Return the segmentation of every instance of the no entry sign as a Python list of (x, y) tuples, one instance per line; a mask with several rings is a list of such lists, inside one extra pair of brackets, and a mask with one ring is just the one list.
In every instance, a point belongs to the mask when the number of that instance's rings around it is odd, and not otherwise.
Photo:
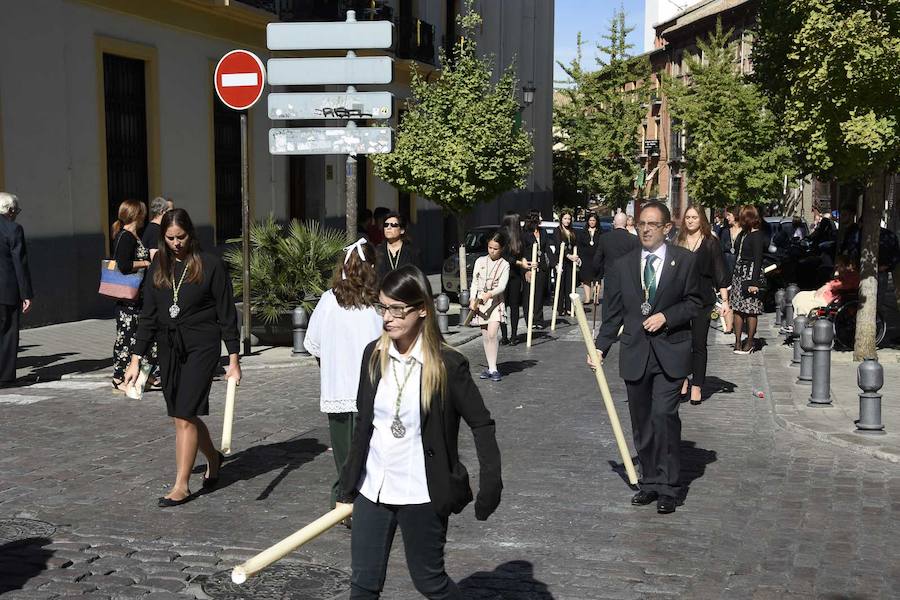
[(214, 81), (216, 92), (220, 100), (227, 106), (235, 110), (245, 110), (254, 105), (261, 97), (265, 81), (265, 69), (261, 60), (253, 53), (243, 50), (233, 50), (224, 55), (217, 65), (215, 70)]

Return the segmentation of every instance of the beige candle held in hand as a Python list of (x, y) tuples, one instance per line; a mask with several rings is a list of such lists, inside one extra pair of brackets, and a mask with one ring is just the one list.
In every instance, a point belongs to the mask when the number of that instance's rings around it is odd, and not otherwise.
[(534, 305), (535, 297), (535, 288), (536, 280), (538, 249), (539, 242), (535, 242), (532, 246), (532, 256), (531, 261), (532, 267), (530, 271), (531, 277), (529, 293), (529, 301), (528, 306), (529, 310), (528, 321), (528, 327), (526, 343), (527, 348), (532, 346), (532, 340), (535, 309)]
[[(578, 255), (578, 249), (576, 245), (573, 253), (576, 259), (572, 264), (572, 277), (570, 295), (576, 295), (576, 285), (577, 277), (578, 261), (577, 262)], [(574, 317), (575, 315), (574, 300), (570, 309), (570, 316)], [(579, 303), (582, 301), (579, 295)]]
[(221, 450), (223, 454), (228, 455), (231, 453), (232, 433), (234, 414), (234, 410), (237, 382), (236, 378), (228, 378), (227, 385), (226, 399), (223, 422), (223, 428)]
[(555, 331), (557, 317), (558, 303), (559, 297), (565, 257), (565, 242), (561, 242), (560, 247), (560, 251), (558, 265), (556, 271), (556, 279), (553, 303), (553, 307), (551, 315), (551, 331)]

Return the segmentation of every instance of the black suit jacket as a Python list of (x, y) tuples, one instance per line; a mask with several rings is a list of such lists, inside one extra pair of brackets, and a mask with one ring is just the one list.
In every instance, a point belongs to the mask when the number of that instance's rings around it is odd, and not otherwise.
[(598, 281), (603, 279), (613, 262), (625, 254), (641, 247), (638, 237), (630, 233), (625, 229), (617, 228), (598, 237), (595, 242), (596, 248), (594, 255), (594, 263), (595, 279)]
[[(410, 241), (404, 241), (401, 248), (397, 263), (397, 268), (410, 264), (414, 265), (424, 272), (420, 251)], [(375, 247), (376, 267), (379, 282), (392, 270), (388, 254), (386, 241), (383, 241)]]
[[(458, 462), (458, 438), (460, 418), (464, 419), (473, 433), (480, 469), (479, 492), (475, 503), (476, 514), (485, 518), (499, 506), (502, 487), (500, 454), (495, 435), (495, 424), (471, 376), (468, 360), (449, 346), (445, 346), (441, 354), (447, 371), (447, 396), (433, 398), (430, 411), (420, 413), (427, 485), (433, 508), (442, 518), (461, 511), (472, 498), (451, 483), (451, 474)], [(374, 402), (381, 374), (376, 371), (375, 381), (369, 380), (368, 364), (378, 340), (367, 345), (363, 355), (357, 401), (356, 425), (349, 455), (341, 474), (341, 502), (351, 503), (358, 493), (357, 487), (364, 471), (373, 430)]]
[[(641, 249), (630, 252), (614, 262), (606, 276), (605, 284), (603, 321), (595, 345), (605, 356), (618, 337), (622, 342), (619, 364), (620, 375), (626, 382), (642, 379), (652, 349), (663, 371), (671, 378), (685, 378), (692, 370), (692, 346), (691, 319), (697, 315), (703, 303), (695, 257), (691, 251), (667, 243), (666, 255), (655, 297), (651, 307), (651, 314), (662, 313), (666, 316), (666, 326), (654, 333), (647, 333), (642, 324), (646, 317), (641, 312), (640, 307), (644, 300), (640, 269)], [(621, 336), (618, 335), (619, 328), (624, 325)]]
[(33, 293), (30, 273), (28, 265), (26, 245), (22, 226), (4, 217), (0, 217), (0, 304), (11, 305), (19, 305), (23, 300), (33, 298)]

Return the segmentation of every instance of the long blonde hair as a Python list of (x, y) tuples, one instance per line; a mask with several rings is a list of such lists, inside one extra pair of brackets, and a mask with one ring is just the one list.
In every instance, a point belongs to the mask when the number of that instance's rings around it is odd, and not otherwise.
[[(424, 309), (426, 314), (420, 327), (423, 357), (421, 395), (421, 406), (427, 414), (435, 397), (442, 398), (447, 395), (447, 374), (442, 355), (442, 351), (452, 348), (446, 344), (438, 327), (428, 281), (420, 269), (412, 265), (406, 265), (388, 273), (382, 281), (381, 291), (384, 295), (413, 307)], [(388, 351), (392, 341), (385, 331), (377, 342), (369, 362), (368, 374), (370, 381), (374, 382), (378, 373), (383, 377), (386, 375), (390, 360)]]

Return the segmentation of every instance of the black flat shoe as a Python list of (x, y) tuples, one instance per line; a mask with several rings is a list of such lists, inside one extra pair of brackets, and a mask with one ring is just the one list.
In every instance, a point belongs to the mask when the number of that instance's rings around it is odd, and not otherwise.
[(691, 405), (697, 406), (698, 405), (702, 404), (703, 400), (693, 400), (693, 399), (689, 401)]
[(219, 479), (218, 473), (224, 463), (225, 457), (221, 452), (217, 452), (219, 461), (218, 466), (217, 472), (217, 476), (208, 478), (204, 476), (202, 483), (202, 489), (206, 490), (210, 490), (215, 488), (218, 483)]
[(504, 337), (504, 338), (501, 339), (499, 343), (504, 346), (511, 344), (509, 339)]
[(176, 500), (164, 497), (160, 497), (158, 500), (158, 507), (174, 507), (179, 506), (188, 502), (192, 499), (192, 495), (188, 494), (186, 497), (180, 500)]
[(669, 514), (675, 512), (676, 506), (676, 502), (674, 497), (666, 495), (660, 495), (657, 504), (657, 512), (660, 514)]
[(517, 337), (514, 337), (510, 339), (509, 345), (511, 346), (515, 346), (519, 344), (519, 341)]
[(657, 492), (647, 491), (642, 490), (635, 494), (631, 500), (631, 504), (640, 506), (647, 505), (655, 501), (659, 498), (659, 494)]

